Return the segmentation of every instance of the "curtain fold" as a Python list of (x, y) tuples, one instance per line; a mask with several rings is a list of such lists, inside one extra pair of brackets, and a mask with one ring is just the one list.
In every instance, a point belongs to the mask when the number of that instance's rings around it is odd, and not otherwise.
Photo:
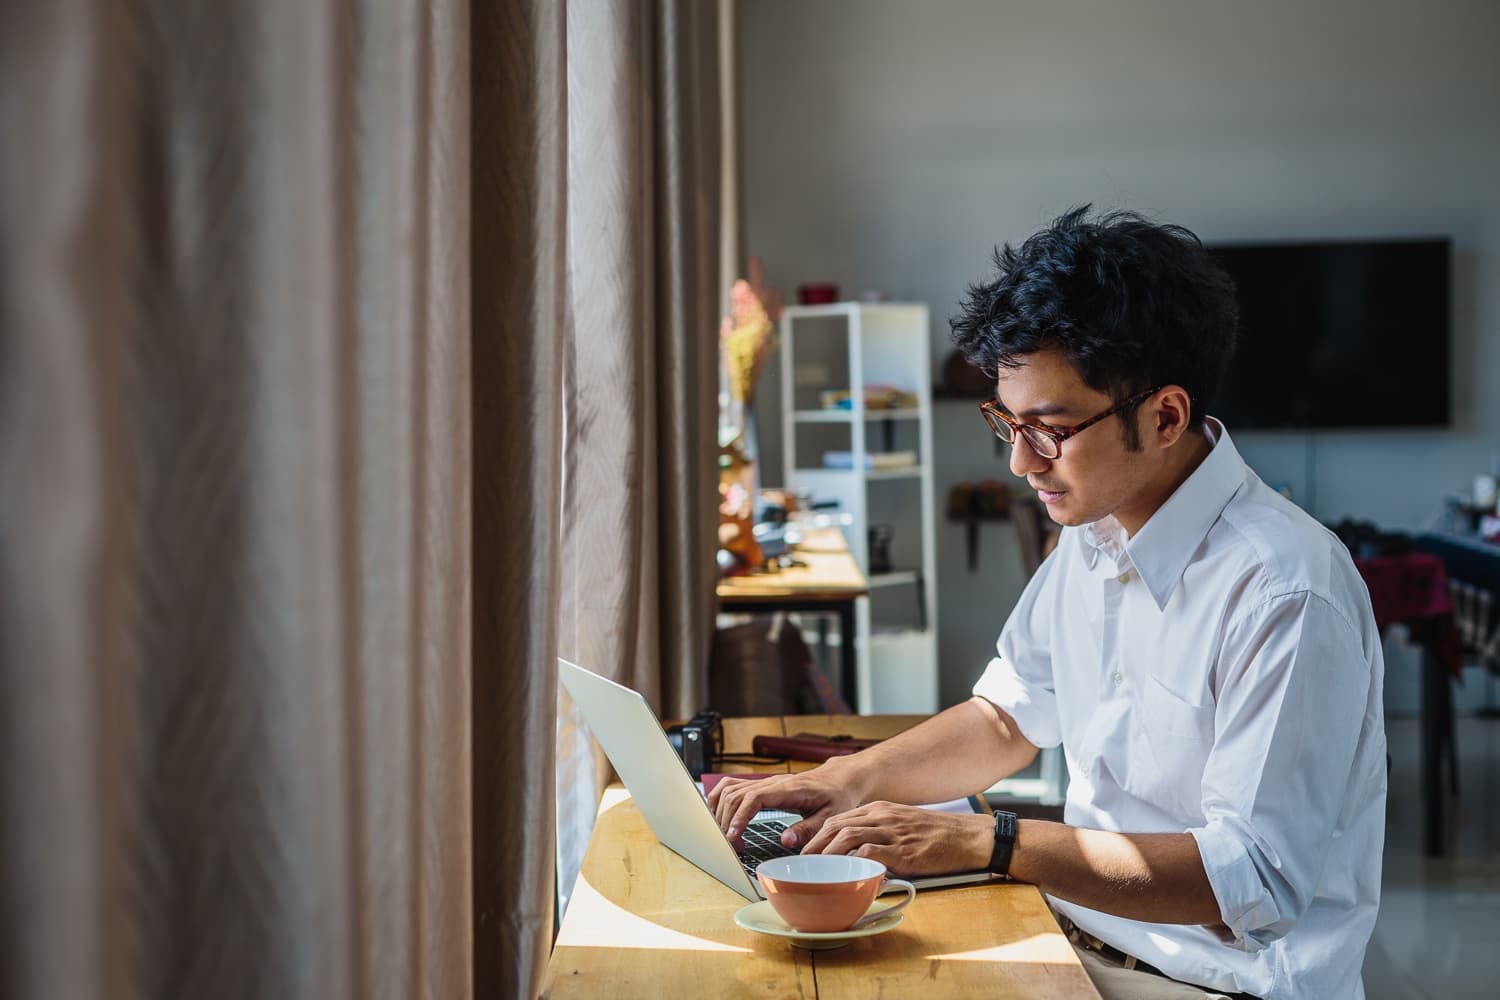
[(9, 141), (0, 146), (0, 644), (0, 926), (0, 993), (8, 997), (462, 997), (471, 994), (468, 706), (468, 320), (466, 286), (469, 161), (451, 145), (467, 133), (467, 4), (462, 1), (202, 3), (37, 2), (0, 10), (0, 125)]
[(684, 0), (659, 0), (654, 11), (657, 44), (655, 122), (656, 156), (655, 242), (657, 322), (652, 334), (658, 347), (656, 397), (658, 401), (655, 534), (660, 573), (645, 613), (659, 616), (659, 647), (640, 651), (636, 674), (659, 668), (662, 682), (661, 711), (685, 719), (706, 706), (707, 662), (716, 606), (717, 492), (716, 402), (718, 359), (720, 198), (719, 33), (717, 5)]
[[(639, 0), (609, 0), (568, 7), (567, 34), (569, 132), (566, 381), (563, 516), (562, 520), (558, 655), (625, 682), (641, 617), (635, 612), (642, 582), (633, 570), (645, 553), (627, 485), (643, 478), (639, 415), (648, 402), (644, 392), (648, 360), (641, 356), (641, 332), (649, 322), (652, 295), (642, 276), (648, 266), (647, 183), (650, 173), (650, 129), (647, 117), (650, 57), (648, 11)], [(608, 764), (565, 691), (559, 688), (556, 775), (558, 906), (565, 909), (586, 848)], [(653, 682), (645, 691), (654, 699), (658, 685)]]
[(430, 115), (415, 154), (423, 167), (425, 241), (416, 262), (421, 271), (417, 318), (434, 334), (423, 341), (417, 374), (421, 404), (417, 438), (423, 458), (416, 502), (420, 580), (414, 660), (420, 673), (417, 687), (420, 813), (412, 819), (421, 846), (411, 859), (418, 867), (419, 899), (412, 918), (419, 934), (415, 980), (423, 1000), (462, 999), (474, 995), (472, 896), (471, 727), (472, 681), (472, 499), (474, 488), (472, 439), (470, 107), (470, 0), (416, 1), (426, 14), (420, 78)]
[[(719, 216), (718, 33), (717, 4), (615, 0), (567, 6), (568, 120), (568, 254), (567, 436), (558, 653), (641, 691), (664, 718), (687, 718), (705, 706), (707, 657), (715, 608), (717, 339)], [(608, 767), (564, 694), (558, 716), (559, 889), (565, 902), (581, 862)]]
[(714, 407), (717, 356), (718, 238), (717, 24), (713, 5), (621, 1), (570, 6), (567, 31), (569, 76), (568, 279), (570, 358), (568, 486), (563, 590), (568, 623), (560, 648), (587, 666), (634, 686), (667, 716), (692, 715), (706, 693), (706, 659), (712, 623), (716, 519)]
[[(345, 45), (354, 70), (346, 93), (351, 129), (338, 184), (348, 202), (353, 255), (349, 289), (353, 311), (350, 405), (340, 433), (352, 468), (351, 491), (341, 506), (343, 530), (356, 534), (357, 560), (347, 560), (350, 588), (360, 596), (350, 628), (359, 646), (349, 683), (358, 700), (355, 737), (361, 774), (355, 783), (358, 862), (356, 908), (364, 959), (355, 966), (380, 973), (355, 985), (357, 996), (460, 996), (469, 992), (468, 835), (468, 609), (470, 480), (467, 141), (467, 10), (458, 4), (405, 0), (370, 0), (354, 7)], [(433, 850), (446, 842), (464, 850)]]
[[(130, 820), (112, 794), (131, 773), (125, 697), (134, 663), (126, 641), (130, 611), (115, 583), (127, 573), (126, 460), (114, 444), (124, 420), (125, 343), (104, 333), (131, 308), (129, 276), (121, 266), (134, 236), (122, 206), (138, 185), (136, 140), (123, 121), (135, 94), (128, 58), (104, 42), (127, 29), (118, 9), (38, 3), (0, 7), (0, 132), (9, 138), (0, 145), (0, 817), (0, 994), (29, 1000), (47, 995), (103, 998), (106, 982), (131, 983), (127, 998), (139, 992), (132, 956), (141, 949), (128, 919), (128, 858), (122, 844)], [(119, 170), (106, 174), (88, 160), (59, 154), (92, 149), (97, 142), (114, 154)]]
[(524, 0), (514, 4), (476, 5), (473, 14), (472, 250), (473, 604), (473, 785), (475, 990), (482, 997), (532, 996), (540, 989), (551, 941), (555, 887), (555, 750), (558, 565), (561, 492), (562, 365), (566, 316), (567, 104), (565, 6), (548, 0)]

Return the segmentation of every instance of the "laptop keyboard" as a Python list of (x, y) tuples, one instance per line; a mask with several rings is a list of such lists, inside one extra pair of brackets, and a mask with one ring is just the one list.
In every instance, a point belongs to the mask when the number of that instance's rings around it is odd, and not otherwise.
[(791, 855), (797, 852), (784, 846), (779, 837), (789, 824), (781, 821), (769, 820), (751, 823), (746, 829), (743, 835), (743, 848), (739, 853), (739, 859), (745, 871), (754, 879), (756, 867), (763, 861)]

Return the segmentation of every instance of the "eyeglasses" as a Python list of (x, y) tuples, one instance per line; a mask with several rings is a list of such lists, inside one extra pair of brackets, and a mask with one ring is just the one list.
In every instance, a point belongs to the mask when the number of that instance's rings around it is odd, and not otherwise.
[(980, 410), (986, 422), (997, 437), (1005, 443), (1013, 443), (1018, 434), (1024, 437), (1027, 443), (1040, 458), (1051, 460), (1061, 456), (1062, 442), (1162, 389), (1166, 385), (1159, 385), (1143, 391), (1076, 425), (1069, 427), (1055, 427), (1042, 423), (1020, 423), (1002, 411), (995, 400), (987, 400), (980, 404)]

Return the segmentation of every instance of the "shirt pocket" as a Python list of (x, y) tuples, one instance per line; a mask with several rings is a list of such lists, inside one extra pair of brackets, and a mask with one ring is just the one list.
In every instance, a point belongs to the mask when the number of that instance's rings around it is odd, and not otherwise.
[(1139, 724), (1129, 755), (1132, 784), (1130, 790), (1140, 798), (1186, 822), (1202, 821), (1202, 780), (1213, 739), (1215, 705), (1196, 705), (1169, 688), (1154, 676), (1148, 675), (1142, 697), (1136, 706)]

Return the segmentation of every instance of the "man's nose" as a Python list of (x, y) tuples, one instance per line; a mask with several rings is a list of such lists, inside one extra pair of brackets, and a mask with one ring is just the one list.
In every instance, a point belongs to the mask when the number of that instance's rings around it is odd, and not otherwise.
[(1009, 466), (1011, 472), (1018, 477), (1025, 478), (1029, 473), (1042, 471), (1048, 466), (1049, 460), (1043, 458), (1036, 453), (1024, 434), (1017, 434), (1011, 445), (1011, 450)]

